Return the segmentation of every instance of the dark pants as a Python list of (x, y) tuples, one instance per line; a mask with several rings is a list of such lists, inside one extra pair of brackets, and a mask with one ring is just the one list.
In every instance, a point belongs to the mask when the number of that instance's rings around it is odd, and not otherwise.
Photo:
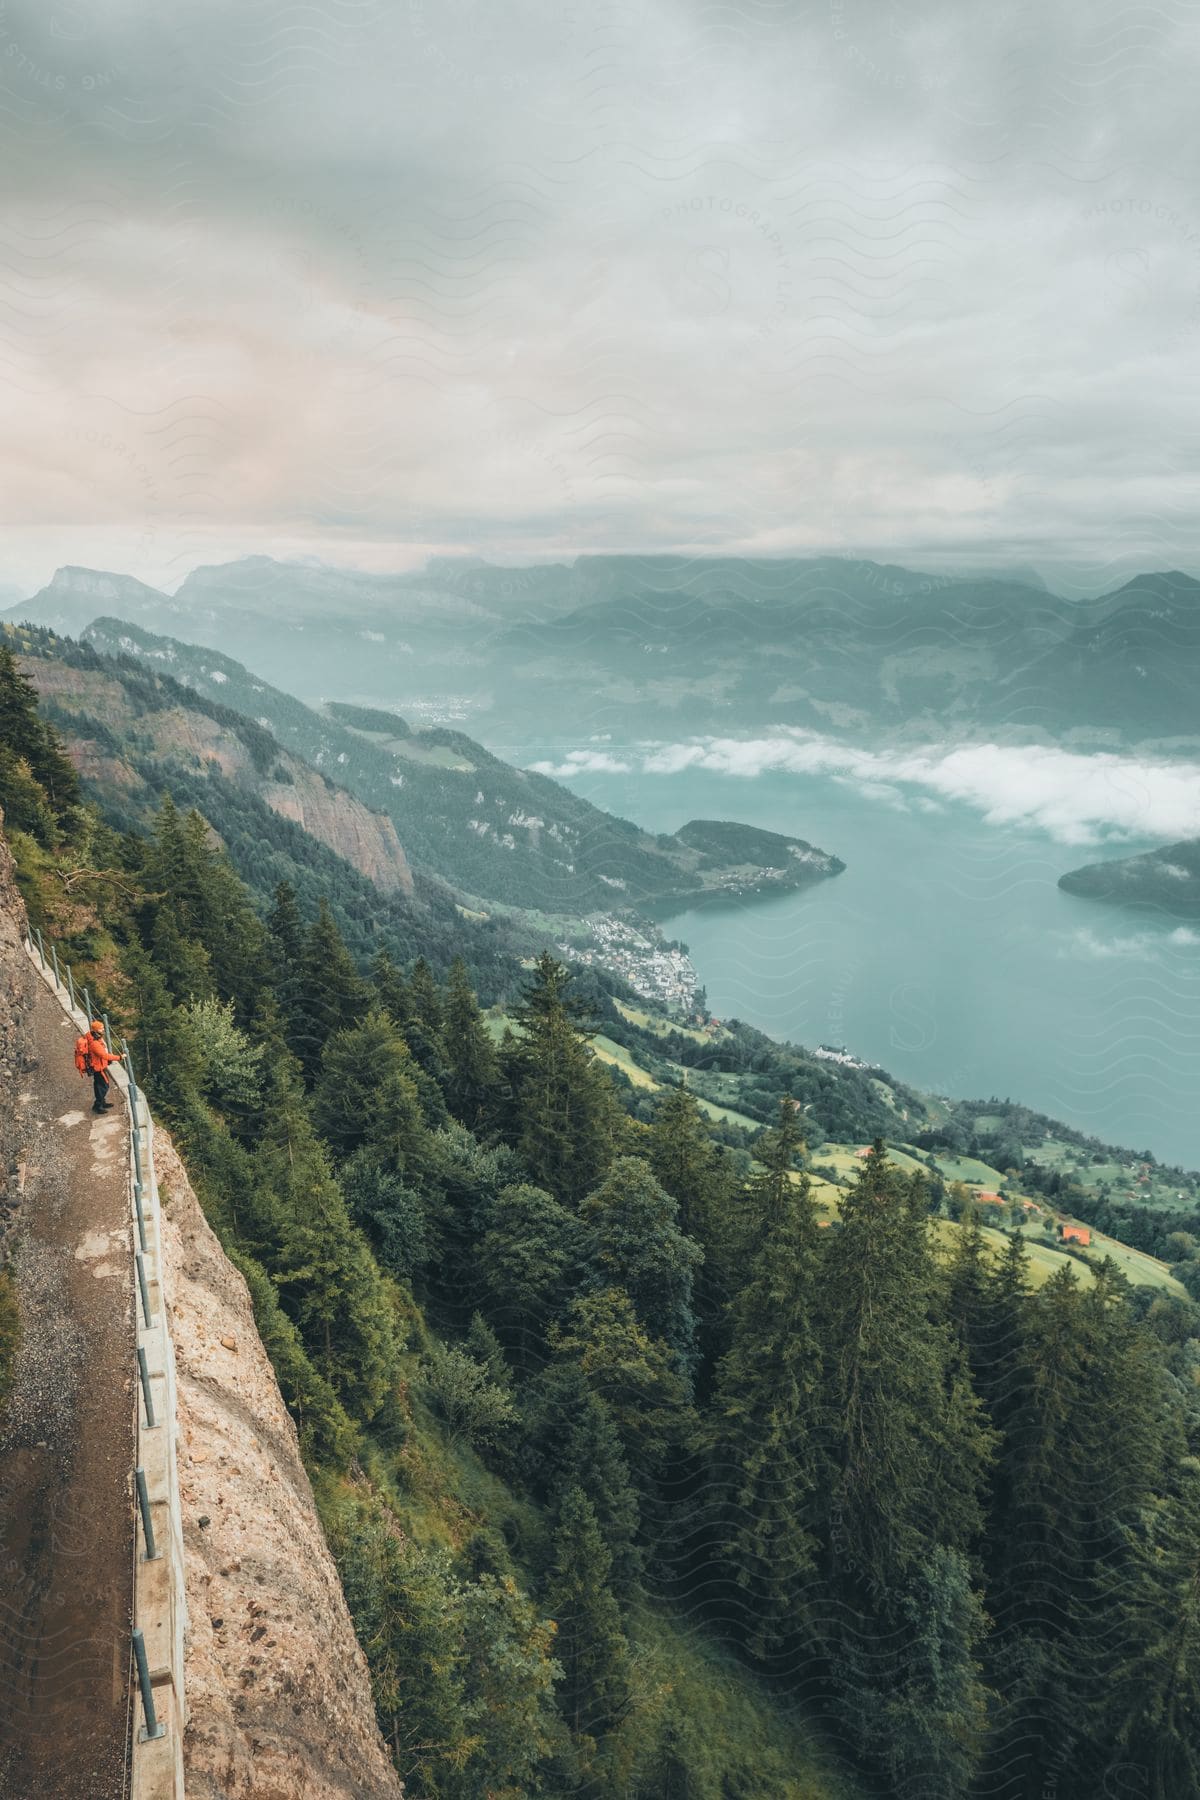
[(100, 1111), (107, 1103), (107, 1093), (109, 1081), (105, 1073), (93, 1070), (92, 1075), (94, 1094), (93, 1111)]

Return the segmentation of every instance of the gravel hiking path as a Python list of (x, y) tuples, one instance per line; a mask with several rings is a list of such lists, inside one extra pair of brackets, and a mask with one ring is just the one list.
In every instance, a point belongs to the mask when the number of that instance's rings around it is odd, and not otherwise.
[(0, 1800), (123, 1800), (130, 1710), (128, 1674), (134, 1534), (132, 1491), (135, 1351), (131, 1238), (127, 1194), (127, 1117), (121, 1094), (111, 1087), (112, 1113), (92, 1115), (90, 1082), (80, 1078), (72, 1061), (76, 1029), (30, 969), (14, 1067), (0, 1094), (0, 1146), (21, 1195), (14, 1262), (23, 1334), (7, 1414), (0, 1431)]

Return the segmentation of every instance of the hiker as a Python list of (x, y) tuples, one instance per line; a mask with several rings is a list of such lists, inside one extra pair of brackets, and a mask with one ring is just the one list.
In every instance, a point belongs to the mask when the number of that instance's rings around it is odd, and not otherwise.
[(92, 1076), (94, 1096), (92, 1111), (100, 1114), (112, 1108), (106, 1096), (110, 1081), (107, 1071), (108, 1063), (121, 1060), (118, 1055), (109, 1051), (105, 1042), (104, 1024), (101, 1020), (93, 1019), (88, 1034), (77, 1039), (75, 1049), (76, 1067), (83, 1076)]

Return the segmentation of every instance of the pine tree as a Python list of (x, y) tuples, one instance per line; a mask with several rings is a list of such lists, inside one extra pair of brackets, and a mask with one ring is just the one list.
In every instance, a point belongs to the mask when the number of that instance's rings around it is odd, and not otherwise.
[(988, 1625), (982, 1602), (972, 1583), (969, 1563), (961, 1551), (937, 1546), (916, 1567), (899, 1608), (902, 1642), (887, 1647), (892, 1670), (886, 1695), (879, 1709), (879, 1754), (893, 1793), (962, 1800), (969, 1792), (980, 1762), (987, 1721), (988, 1697), (976, 1653)]
[(285, 1070), (279, 1072), (265, 1112), (266, 1130), (254, 1160), (256, 1180), (275, 1198), (279, 1211), (279, 1241), (269, 1252), (268, 1266), (285, 1312), (296, 1323), (309, 1355), (351, 1413), (369, 1421), (383, 1406), (395, 1378), (397, 1349), (392, 1305), (363, 1235), (352, 1223), (326, 1157), (308, 1119), (301, 1093)]
[(376, 1152), (363, 1148), (339, 1166), (339, 1182), (352, 1218), (368, 1235), (382, 1268), (406, 1283), (417, 1284), (423, 1275), (431, 1253), (427, 1210), (422, 1194), (395, 1173), (383, 1167)]
[(560, 1365), (551, 1389), (558, 1422), (547, 1443), (551, 1492), (561, 1498), (574, 1487), (588, 1495), (602, 1537), (611, 1558), (611, 1585), (619, 1600), (627, 1604), (639, 1593), (643, 1556), (638, 1544), (640, 1509), (621, 1442), (606, 1403), (590, 1390), (577, 1364)]
[(323, 1519), (358, 1638), (370, 1666), (373, 1696), (383, 1733), (409, 1793), (440, 1796), (443, 1782), (468, 1766), (480, 1743), (470, 1727), (464, 1677), (466, 1653), (461, 1598), (446, 1552), (424, 1548), (401, 1533), (380, 1501), (369, 1494), (324, 1510)]
[(577, 1205), (602, 1176), (611, 1158), (616, 1124), (616, 1105), (611, 1082), (588, 1048), (581, 1011), (568, 994), (569, 972), (545, 952), (537, 963), (534, 981), (514, 1013), (523, 1035), (511, 1040), (503, 1064), (511, 1098), (509, 1134), (533, 1180), (569, 1205)]
[(424, 957), (417, 957), (406, 986), (407, 1015), (402, 1029), (416, 1061), (444, 1093), (449, 1073), (445, 1037), (445, 1022), (441, 993), (431, 969)]
[(629, 1657), (618, 1605), (609, 1585), (611, 1558), (601, 1534), (593, 1506), (577, 1486), (563, 1493), (555, 1539), (554, 1558), (546, 1604), (557, 1622), (555, 1653), (564, 1673), (557, 1695), (564, 1716), (575, 1737), (597, 1741), (617, 1723), (628, 1704), (630, 1689)]
[(841, 1230), (828, 1233), (821, 1311), (828, 1362), (830, 1536), (844, 1584), (886, 1612), (897, 1599), (915, 1566), (939, 1542), (958, 1549), (972, 1546), (981, 1528), (980, 1489), (993, 1447), (951, 1330), (932, 1317), (939, 1276), (931, 1251), (923, 1183), (908, 1183), (888, 1163), (882, 1142), (877, 1141), (841, 1207)]
[(134, 1020), (131, 1050), (137, 1081), (145, 1087), (156, 1107), (161, 1107), (170, 1119), (182, 1118), (191, 1108), (199, 1085), (201, 1070), (193, 1039), (181, 1011), (176, 1007), (155, 962), (139, 945), (131, 944), (122, 953), (122, 968), (129, 980)]
[(1095, 1792), (1094, 1746), (1077, 1695), (1107, 1691), (1118, 1646), (1112, 1629), (1098, 1630), (1097, 1594), (1110, 1590), (1128, 1564), (1130, 1528), (1153, 1499), (1166, 1462), (1170, 1421), (1156, 1344), (1131, 1318), (1118, 1282), (1103, 1268), (1092, 1290), (1084, 1293), (1067, 1265), (1026, 1303), (1019, 1382), (1009, 1400), (988, 1549), (989, 1606), (997, 1625), (988, 1660), (990, 1683), (1002, 1694), (989, 1747), (987, 1777), (998, 1794), (1017, 1796), (1038, 1789), (1053, 1773), (1067, 1796)]
[(702, 1251), (678, 1229), (678, 1205), (655, 1179), (646, 1163), (635, 1157), (621, 1157), (611, 1164), (602, 1184), (585, 1199), (579, 1212), (584, 1228), (583, 1249), (592, 1285), (618, 1287), (629, 1294), (638, 1317), (651, 1335), (670, 1345), (681, 1373), (690, 1374), (694, 1358), (693, 1277), (702, 1260)]
[(714, 1466), (719, 1472), (719, 1552), (742, 1594), (742, 1627), (752, 1651), (760, 1657), (782, 1648), (801, 1628), (815, 1566), (814, 1499), (820, 1477), (820, 1350), (813, 1321), (820, 1278), (818, 1229), (807, 1177), (792, 1180), (792, 1164), (800, 1141), (794, 1106), (784, 1099), (777, 1128), (759, 1148), (765, 1164), (754, 1184), (753, 1208), (762, 1232), (747, 1282), (732, 1306), (730, 1349), (718, 1369), (711, 1421)]
[(268, 915), (268, 927), (272, 937), (282, 976), (285, 980), (290, 972), (298, 971), (303, 953), (303, 927), (293, 887), (288, 881), (282, 879), (275, 887), (272, 906)]
[(408, 1049), (382, 1011), (373, 1011), (359, 1024), (335, 1032), (325, 1043), (313, 1094), (314, 1119), (320, 1132), (337, 1156), (347, 1158), (362, 1148), (374, 1152), (382, 1167), (398, 1174), (414, 1174), (428, 1161), (429, 1148)]
[(727, 1234), (723, 1215), (729, 1210), (736, 1185), (734, 1174), (724, 1150), (713, 1140), (697, 1100), (686, 1086), (669, 1087), (657, 1107), (648, 1141), (647, 1158), (657, 1179), (678, 1204), (680, 1228), (704, 1248), (706, 1256), (724, 1244)]
[[(648, 1141), (648, 1160), (655, 1177), (679, 1205), (679, 1229), (700, 1246), (704, 1259), (693, 1282), (693, 1303), (697, 1321), (697, 1343), (703, 1364), (711, 1366), (726, 1347), (726, 1308), (743, 1273), (738, 1213), (742, 1205), (732, 1164), (723, 1150), (713, 1141), (699, 1105), (685, 1086), (670, 1088), (657, 1109)], [(700, 1387), (706, 1386), (707, 1375), (697, 1376)]]
[(447, 983), (444, 1016), (445, 1092), (451, 1113), (470, 1129), (477, 1130), (485, 1118), (498, 1081), (498, 1061), (492, 1040), (485, 1025), (462, 957), (453, 961)]
[(295, 1013), (291, 1021), (291, 1047), (309, 1084), (316, 1079), (325, 1045), (338, 1032), (356, 1025), (366, 1010), (367, 993), (325, 900), (321, 899), (318, 916), (304, 936)]
[(483, 1300), (487, 1315), (502, 1333), (519, 1367), (528, 1368), (540, 1352), (545, 1355), (541, 1334), (566, 1294), (569, 1276), (579, 1260), (579, 1222), (548, 1193), (527, 1183), (504, 1187), (486, 1209), (484, 1231), (477, 1244), (476, 1263), (483, 1285)]
[(45, 790), (36, 779), (27, 760), (19, 756), (6, 745), (0, 743), (0, 809), (6, 830), (24, 832), (46, 848), (56, 848), (61, 841), (61, 832)]
[(56, 730), (39, 715), (36, 689), (20, 668), (10, 647), (0, 644), (0, 747), (12, 753), (13, 765), (24, 764), (31, 778), (41, 790), (51, 812), (60, 823), (79, 805), (81, 800), (79, 779)]
[(1172, 1493), (1144, 1508), (1127, 1528), (1123, 1555), (1099, 1574), (1100, 1602), (1107, 1635), (1115, 1648), (1114, 1664), (1091, 1704), (1091, 1732), (1104, 1748), (1105, 1774), (1115, 1778), (1098, 1790), (1117, 1792), (1120, 1772), (1131, 1765), (1142, 1773), (1144, 1800), (1170, 1800), (1200, 1791), (1200, 1462), (1190, 1457), (1183, 1461)]
[(692, 1417), (687, 1406), (687, 1391), (669, 1347), (649, 1335), (639, 1323), (628, 1294), (614, 1288), (577, 1298), (568, 1308), (562, 1324), (552, 1326), (547, 1338), (555, 1355), (577, 1362), (589, 1386), (608, 1406), (633, 1475), (640, 1482), (648, 1481), (662, 1469), (670, 1453), (692, 1428)]

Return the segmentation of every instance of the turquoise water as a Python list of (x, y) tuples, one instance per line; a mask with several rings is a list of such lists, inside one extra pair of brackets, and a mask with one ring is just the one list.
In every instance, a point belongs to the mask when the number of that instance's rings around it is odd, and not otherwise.
[[(827, 774), (763, 773), (747, 778), (691, 769), (673, 774), (584, 773), (567, 784), (601, 807), (656, 830), (675, 830), (692, 816), (738, 819), (808, 839), (846, 861), (845, 873), (798, 894), (681, 914), (663, 924), (668, 935), (686, 940), (713, 1011), (806, 1045), (839, 1044), (921, 1088), (960, 1097), (1008, 1096), (1104, 1138), (1191, 1168), (1200, 1163), (1200, 929), (1067, 896), (1055, 885), (1060, 874), (1103, 853), (1061, 843), (1042, 831), (990, 824), (967, 805), (872, 794)], [(526, 745), (503, 752), (522, 764), (557, 755), (556, 747)], [(1148, 839), (1112, 847), (1113, 856), (1152, 846)]]

